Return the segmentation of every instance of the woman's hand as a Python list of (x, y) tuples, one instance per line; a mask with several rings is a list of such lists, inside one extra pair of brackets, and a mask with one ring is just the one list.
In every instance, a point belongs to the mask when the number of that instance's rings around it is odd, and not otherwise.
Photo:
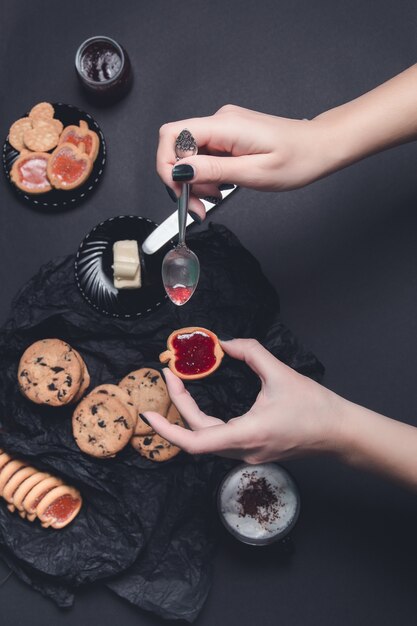
[(221, 344), (228, 356), (244, 361), (261, 378), (262, 388), (252, 408), (245, 414), (226, 423), (219, 419), (203, 413), (179, 379), (168, 369), (164, 370), (170, 397), (189, 426), (190, 430), (171, 424), (161, 415), (147, 411), (144, 416), (158, 433), (187, 452), (197, 454), (213, 452), (225, 456), (242, 459), (250, 464), (288, 458), (304, 454), (325, 451), (337, 451), (340, 427), (342, 398), (308, 378), (299, 374), (278, 360), (254, 339), (235, 339)]
[[(166, 124), (160, 129), (160, 140), (157, 155), (157, 170), (164, 183), (179, 197), (180, 189), (177, 167), (190, 164), (188, 181), (192, 184), (190, 209), (204, 218), (204, 207), (197, 197), (219, 196), (218, 186), (223, 183), (232, 183), (245, 187), (267, 191), (288, 190), (303, 186), (372, 154), (417, 138), (417, 65), (414, 65), (385, 83), (354, 100), (325, 112), (310, 121), (290, 119), (268, 115), (231, 105), (224, 106), (212, 116), (185, 120)], [(176, 163), (174, 147), (176, 138), (185, 127), (196, 139), (200, 154)]]
[[(166, 124), (160, 128), (160, 139), (157, 154), (157, 170), (164, 183), (179, 197), (181, 190), (177, 173), (177, 168), (186, 164), (192, 167), (191, 177), (186, 181), (193, 185), (189, 208), (204, 218), (204, 206), (197, 197), (220, 196), (218, 187), (223, 183), (232, 183), (245, 187), (267, 191), (287, 190), (305, 185), (327, 173), (332, 164), (333, 144), (326, 123), (304, 120), (288, 119), (260, 113), (232, 105), (225, 105), (212, 116), (190, 119)], [(188, 129), (196, 140), (200, 154), (177, 161), (175, 157), (175, 140), (183, 129)]]
[(164, 370), (170, 396), (189, 426), (190, 430), (171, 424), (159, 414), (151, 412), (143, 414), (153, 429), (171, 442), (191, 454), (212, 453), (243, 460), (253, 464), (324, 452), (335, 454), (340, 460), (354, 467), (373, 471), (395, 479), (413, 488), (417, 489), (417, 428), (381, 415), (346, 400), (310, 379), (299, 374), (278, 360), (254, 339), (237, 339), (221, 343), (228, 356), (245, 361), (260, 377), (262, 385), (261, 390), (254, 404), (248, 412), (225, 423), (221, 419), (203, 414), (180, 380), (168, 369)]

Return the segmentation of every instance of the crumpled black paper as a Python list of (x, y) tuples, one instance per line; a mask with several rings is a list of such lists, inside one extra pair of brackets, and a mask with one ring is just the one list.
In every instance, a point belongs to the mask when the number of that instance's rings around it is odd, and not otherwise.
[[(54, 408), (34, 405), (19, 394), (16, 375), (19, 358), (28, 345), (41, 338), (59, 337), (78, 349), (87, 363), (92, 379), (91, 386), (118, 381), (130, 371), (145, 366), (154, 366), (169, 334), (177, 328), (191, 325), (204, 326), (217, 333), (237, 337), (255, 337), (282, 360), (303, 374), (319, 380), (324, 369), (312, 354), (303, 349), (291, 333), (279, 320), (279, 299), (254, 258), (225, 227), (212, 225), (208, 230), (190, 238), (190, 244), (200, 258), (202, 273), (199, 287), (189, 304), (179, 308), (167, 303), (147, 318), (133, 321), (118, 320), (99, 315), (83, 301), (74, 282), (73, 256), (49, 262), (18, 294), (12, 304), (12, 316), (0, 332), (0, 447), (38, 467), (60, 476), (81, 490), (85, 505), (76, 520), (63, 530), (44, 529), (36, 522), (31, 523), (8, 511), (4, 502), (0, 501), (0, 553), (17, 575), (61, 606), (71, 606), (77, 587), (100, 580), (115, 592), (137, 606), (166, 618), (196, 619), (210, 588), (210, 564), (218, 527), (214, 493), (230, 462), (215, 456), (192, 457), (184, 453), (164, 464), (157, 464), (141, 457), (129, 446), (114, 459), (95, 459), (81, 453), (74, 442), (71, 431), (71, 407)], [(186, 385), (203, 410), (227, 420), (248, 410), (259, 391), (259, 380), (244, 364), (226, 357), (218, 370), (210, 377)]]

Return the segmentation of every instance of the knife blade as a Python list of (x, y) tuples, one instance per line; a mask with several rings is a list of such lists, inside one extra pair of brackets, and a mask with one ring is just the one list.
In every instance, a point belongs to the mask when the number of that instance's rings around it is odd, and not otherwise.
[[(152, 255), (156, 252), (169, 241), (178, 234), (178, 211), (176, 210), (157, 227), (146, 239), (142, 244), (141, 248), (144, 253), (148, 255)], [(233, 193), (238, 187), (235, 185), (230, 185), (230, 187), (220, 191), (222, 197), (220, 201), (216, 203), (213, 203), (205, 199), (201, 199), (204, 205), (207, 213), (216, 207), (218, 207), (226, 197)], [(188, 213), (186, 224), (187, 227), (194, 222), (193, 218)]]

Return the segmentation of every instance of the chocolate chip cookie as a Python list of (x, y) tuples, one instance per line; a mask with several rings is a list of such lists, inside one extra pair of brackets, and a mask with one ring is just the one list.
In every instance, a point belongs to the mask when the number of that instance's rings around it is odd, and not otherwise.
[[(119, 386), (129, 394), (130, 398), (133, 403), (138, 415), (147, 411), (154, 411), (166, 416), (170, 404), (170, 400), (166, 385), (161, 374), (157, 370), (150, 368), (142, 368), (128, 374), (120, 381)], [(134, 435), (145, 435), (152, 432), (152, 428), (147, 425), (138, 417)]]
[(104, 458), (113, 456), (126, 446), (133, 433), (135, 424), (132, 418), (131, 409), (114, 396), (103, 393), (97, 393), (93, 391), (81, 401), (74, 411), (72, 419), (73, 433), (77, 444), (82, 451), (92, 456)]
[[(134, 435), (131, 440), (132, 447), (144, 457), (157, 462), (164, 462), (176, 456), (181, 451), (180, 448), (172, 444), (158, 434), (152, 431), (151, 433), (143, 436)], [(184, 423), (177, 409), (174, 404), (171, 404), (168, 410), (166, 417), (170, 423), (184, 427)]]
[(45, 339), (36, 342), (27, 348), (21, 358), (18, 369), (18, 379), (21, 392), (30, 400), (38, 404), (47, 404), (51, 406), (62, 406), (73, 401), (80, 389), (83, 372), (82, 364), (73, 349), (65, 342), (59, 339)]
[(72, 348), (81, 366), (81, 378), (80, 385), (78, 393), (74, 397), (73, 402), (78, 402), (83, 396), (85, 392), (89, 386), (91, 381), (87, 366), (80, 354), (76, 349)]
[(109, 395), (116, 398), (125, 405), (131, 415), (132, 423), (136, 426), (137, 418), (137, 413), (133, 403), (131, 400), (129, 395), (125, 389), (123, 389), (117, 385), (111, 384), (103, 384), (93, 389), (93, 392), (104, 395)]

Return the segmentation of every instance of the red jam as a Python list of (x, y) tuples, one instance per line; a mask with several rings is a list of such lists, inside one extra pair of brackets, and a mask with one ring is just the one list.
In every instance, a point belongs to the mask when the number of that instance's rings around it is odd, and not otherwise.
[(74, 498), (69, 494), (64, 494), (51, 503), (47, 508), (43, 516), (43, 517), (48, 518), (52, 517), (59, 522), (63, 522), (67, 520), (72, 514), (79, 504), (79, 499)]
[(121, 71), (123, 63), (121, 56), (115, 46), (109, 41), (94, 41), (85, 49), (81, 58), (81, 72), (91, 81), (99, 83), (106, 82), (115, 78)]
[(132, 84), (132, 72), (130, 60), (127, 53), (120, 44), (108, 37), (98, 36), (89, 39), (82, 43), (76, 54), (76, 72), (82, 85), (98, 104), (110, 103), (118, 100), (128, 92)]
[(90, 155), (92, 148), (92, 140), (91, 136), (87, 134), (81, 136), (72, 131), (65, 135), (65, 141), (74, 145), (78, 147), (80, 144), (84, 144), (86, 155)]
[(83, 174), (87, 166), (86, 160), (82, 159), (77, 159), (73, 152), (68, 148), (62, 148), (54, 159), (53, 170), (54, 175), (61, 180), (64, 186), (67, 185), (72, 184), (78, 180)]
[(183, 305), (189, 300), (193, 293), (193, 287), (187, 287), (183, 285), (177, 285), (173, 287), (166, 287), (166, 291), (169, 297), (173, 303), (179, 306)]
[(215, 365), (216, 361), (214, 353), (215, 344), (212, 337), (201, 331), (195, 331), (191, 333), (177, 335), (173, 341), (172, 344), (176, 354), (176, 361), (175, 366), (178, 372), (187, 375), (191, 375), (203, 373), (209, 370)]
[(50, 183), (47, 177), (47, 172), (46, 174), (48, 160), (38, 156), (36, 157), (28, 157), (28, 159), (24, 160), (18, 165), (19, 171), (20, 179), (27, 189), (38, 191), (44, 189), (46, 190), (50, 188)]

